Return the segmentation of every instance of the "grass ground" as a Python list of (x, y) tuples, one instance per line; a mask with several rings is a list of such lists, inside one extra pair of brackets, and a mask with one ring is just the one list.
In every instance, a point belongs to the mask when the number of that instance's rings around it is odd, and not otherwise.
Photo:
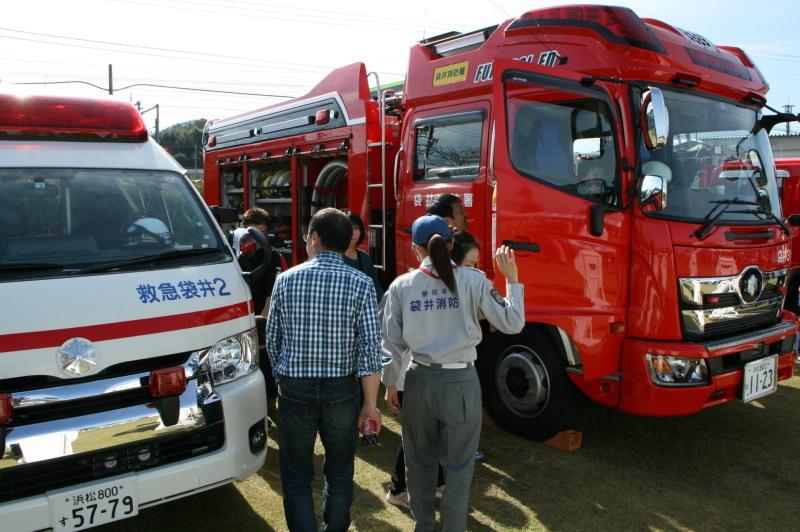
[[(583, 449), (572, 454), (515, 437), (485, 422), (480, 446), (488, 458), (476, 467), (469, 530), (797, 530), (800, 519), (800, 411), (800, 378), (796, 377), (780, 385), (778, 392), (754, 404), (729, 403), (690, 417), (659, 419), (633, 417), (589, 404), (582, 423)], [(146, 510), (135, 518), (107, 526), (106, 531), (213, 530), (286, 530), (282, 507), (276, 443), (272, 437), (265, 467), (247, 481)], [(401, 429), (394, 418), (386, 417), (379, 447), (360, 448), (357, 455), (352, 531), (404, 531), (413, 529), (411, 514), (383, 502)], [(322, 484), (314, 483), (318, 495)], [(317, 457), (321, 465), (321, 448)]]

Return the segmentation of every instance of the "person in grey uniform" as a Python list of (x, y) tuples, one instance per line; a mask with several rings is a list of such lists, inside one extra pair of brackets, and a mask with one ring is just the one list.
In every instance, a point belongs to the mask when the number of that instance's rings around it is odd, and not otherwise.
[(397, 385), (411, 355), (412, 361), (405, 377), (402, 426), (410, 507), (416, 522), (415, 531), (432, 531), (435, 527), (435, 498), (438, 462), (443, 466), (447, 485), (441, 505), (442, 531), (465, 531), (467, 522), (470, 489), (481, 426), (481, 391), (474, 363), (477, 357), (476, 346), (482, 338), (479, 316), (483, 316), (500, 331), (509, 334), (520, 333), (525, 323), (523, 285), (518, 282), (518, 273), (513, 251), (503, 245), (495, 254), (498, 269), (507, 279), (507, 298), (501, 297), (483, 273), (476, 269), (458, 267), (450, 261), (451, 232), (445, 220), (437, 216), (427, 215), (417, 219), (412, 226), (413, 247), (421, 263), (419, 268), (397, 278), (390, 287), (386, 296), (382, 325), (382, 350), (393, 359), (384, 370), (382, 379), (387, 389), (386, 398), (389, 408), (398, 413)]

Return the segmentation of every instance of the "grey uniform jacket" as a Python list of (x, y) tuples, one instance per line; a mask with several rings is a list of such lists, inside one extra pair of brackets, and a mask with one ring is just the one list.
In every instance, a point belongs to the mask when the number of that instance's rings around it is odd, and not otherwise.
[(398, 277), (391, 285), (385, 297), (382, 324), (382, 348), (384, 355), (392, 358), (392, 362), (384, 368), (382, 379), (385, 386), (401, 385), (410, 357), (424, 364), (442, 364), (474, 361), (477, 356), (476, 347), (482, 337), (478, 316), (482, 315), (499, 330), (510, 335), (521, 332), (525, 322), (523, 284), (508, 282), (506, 299), (499, 295), (483, 272), (476, 269), (459, 267), (454, 270), (458, 295), (450, 292), (436, 274), (429, 258), (425, 258), (419, 269)]

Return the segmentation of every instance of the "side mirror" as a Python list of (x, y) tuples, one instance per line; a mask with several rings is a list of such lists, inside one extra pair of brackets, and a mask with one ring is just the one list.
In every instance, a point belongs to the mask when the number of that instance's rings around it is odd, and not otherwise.
[(642, 207), (650, 207), (649, 210), (658, 211), (664, 210), (667, 205), (667, 192), (664, 180), (661, 176), (653, 175), (644, 175), (639, 188), (639, 199)]
[(232, 223), (239, 223), (239, 211), (237, 208), (229, 207), (222, 207), (215, 205), (210, 207), (210, 211), (219, 224)]
[(791, 226), (796, 227), (800, 226), (800, 214), (792, 214), (794, 215), (789, 216), (788, 221)]
[(661, 148), (666, 145), (669, 133), (669, 117), (667, 108), (662, 91), (658, 88), (654, 87), (650, 87), (648, 91), (643, 94), (641, 110), (641, 124), (645, 145), (650, 150)]

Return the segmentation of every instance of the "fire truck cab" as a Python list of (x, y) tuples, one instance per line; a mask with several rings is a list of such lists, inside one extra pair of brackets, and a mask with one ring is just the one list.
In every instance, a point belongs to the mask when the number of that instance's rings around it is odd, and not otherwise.
[(133, 516), (141, 509), (248, 477), (260, 468), (266, 456), (265, 385), (260, 371), (250, 292), (217, 223), (182, 169), (149, 135), (140, 114), (131, 104), (112, 100), (0, 95), (0, 437), (0, 526), (4, 531), (77, 530)]
[(527, 326), (520, 335), (508, 336), (486, 330), (477, 361), (487, 407), (501, 426), (529, 438), (544, 439), (573, 424), (579, 409), (578, 390), (599, 403), (639, 415), (664, 416), (689, 414), (735, 399), (753, 401), (776, 390), (777, 381), (792, 376), (797, 319), (782, 310), (792, 234), (783, 220), (771, 147), (760, 121), (768, 85), (742, 49), (715, 45), (698, 34), (638, 16), (628, 8), (588, 5), (534, 10), (499, 24), (468, 33), (451, 32), (413, 45), (403, 87), (370, 86), (362, 63), (334, 70), (304, 97), (208, 124), (205, 142), (206, 201), (212, 204), (272, 207), (291, 224), (291, 234), (280, 240), (296, 264), (306, 257), (299, 243), (310, 215), (321, 206), (349, 207), (370, 224), (367, 248), (387, 280), (417, 265), (410, 246), (410, 225), (440, 193), (458, 194), (467, 214), (468, 229), (482, 244), (481, 268), (499, 282), (490, 257), (500, 243), (514, 247), (526, 293)]

